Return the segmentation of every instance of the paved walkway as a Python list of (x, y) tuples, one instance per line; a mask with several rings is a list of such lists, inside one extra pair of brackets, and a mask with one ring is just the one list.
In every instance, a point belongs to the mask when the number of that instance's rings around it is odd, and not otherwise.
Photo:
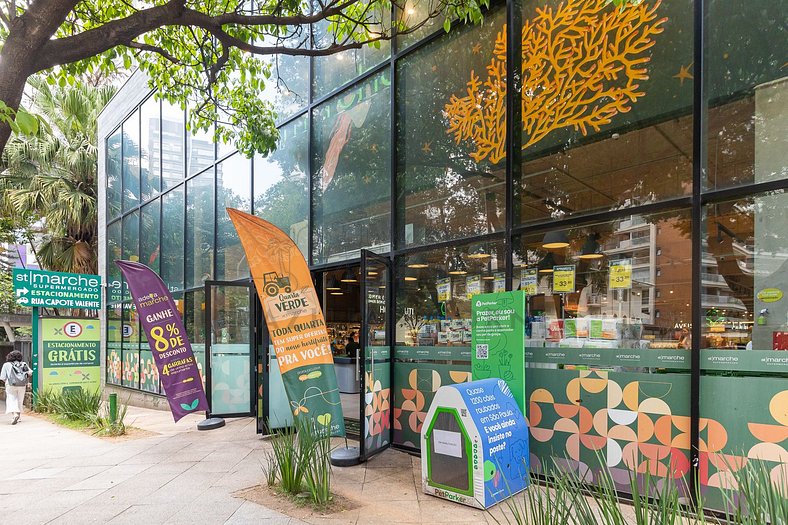
[(249, 418), (229, 421), (226, 427), (218, 431), (196, 432), (197, 416), (174, 424), (169, 413), (130, 407), (127, 423), (161, 433), (138, 439), (105, 440), (58, 426), (27, 414), (17, 426), (10, 426), (10, 416), (3, 416), (5, 405), (0, 401), (0, 522), (12, 524), (77, 523), (184, 524), (203, 523), (296, 525), (303, 523), (261, 506), (232, 496), (235, 491), (260, 483), (263, 479), (261, 461), (266, 443), (255, 435), (253, 420)]
[[(134, 439), (106, 440), (57, 426), (43, 419), (26, 415), (18, 425), (12, 427), (0, 401), (0, 522), (12, 524), (76, 523), (145, 524), (281, 524), (346, 525), (420, 523), (484, 524), (496, 522), (490, 514), (425, 495), (421, 489), (420, 458), (389, 449), (361, 466), (334, 469), (334, 491), (360, 504), (358, 508), (323, 516), (294, 512), (302, 521), (233, 495), (242, 489), (265, 483), (262, 465), (270, 444), (255, 433), (254, 422), (251, 418), (229, 420), (225, 428), (204, 432), (196, 431), (196, 424), (202, 417), (192, 416), (174, 425), (170, 413), (131, 407), (126, 418), (128, 424), (151, 431), (151, 435)], [(494, 514), (500, 519), (505, 506), (499, 505)]]

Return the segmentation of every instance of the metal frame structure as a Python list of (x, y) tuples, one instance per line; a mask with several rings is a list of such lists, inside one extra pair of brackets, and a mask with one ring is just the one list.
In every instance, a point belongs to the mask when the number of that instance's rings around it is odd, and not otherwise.
[[(309, 87), (306, 106), (279, 122), (280, 127), (306, 116), (308, 137), (308, 168), (313, 171), (314, 155), (312, 141), (314, 110), (362, 82), (387, 70), (391, 80), (390, 95), (390, 218), (389, 226), (391, 251), (381, 256), (389, 260), (388, 321), (391, 332), (395, 322), (396, 281), (392, 278), (400, 257), (473, 242), (504, 241), (507, 289), (513, 288), (513, 248), (521, 235), (542, 233), (574, 226), (615, 220), (631, 214), (647, 214), (682, 210), (691, 213), (692, 233), (692, 338), (690, 378), (690, 434), (691, 482), (693, 487), (698, 479), (701, 384), (702, 292), (701, 277), (704, 205), (764, 192), (788, 190), (788, 179), (776, 180), (717, 190), (706, 191), (704, 185), (707, 163), (706, 146), (708, 139), (707, 123), (706, 18), (707, 0), (693, 0), (693, 63), (692, 140), (692, 194), (635, 207), (582, 213), (557, 220), (552, 219), (526, 224), (516, 223), (515, 185), (520, 177), (522, 161), (519, 92), (518, 86), (521, 63), (520, 37), (522, 3), (514, 0), (494, 1), (492, 9), (506, 9), (507, 13), (507, 122), (505, 212), (505, 226), (504, 230), (466, 238), (454, 239), (428, 245), (411, 247), (400, 246), (398, 228), (404, 211), (400, 206), (398, 178), (398, 111), (402, 101), (397, 98), (397, 70), (400, 60), (422, 49), (441, 38), (444, 32), (440, 27), (424, 38), (401, 49), (393, 39), (389, 58), (321, 97), (313, 97), (314, 62), (310, 60)], [(314, 263), (313, 227), (315, 223), (314, 192), (312, 176), (308, 176), (309, 192), (309, 234), (307, 258), (314, 273), (354, 266), (364, 266), (364, 256), (340, 262)], [(216, 166), (224, 159), (216, 159), (212, 165), (198, 174), (189, 175), (188, 154), (184, 143), (184, 181), (166, 191), (172, 191), (184, 184), (184, 226), (187, 221), (186, 211), (188, 199), (187, 181), (213, 169), (214, 175), (214, 201), (216, 194)], [(126, 210), (122, 210), (122, 190), (121, 186), (121, 215), (106, 222), (108, 228), (120, 220), (122, 241), (123, 218), (139, 209), (143, 203)], [(205, 289), (218, 281), (206, 281), (204, 286), (184, 286), (184, 293)], [(393, 337), (387, 333), (391, 350), (392, 388), (395, 358)], [(254, 162), (251, 168), (251, 209), (254, 209)], [(242, 279), (226, 285), (244, 286)], [(214, 224), (213, 241), (216, 249), (216, 228)], [(414, 450), (409, 447), (391, 445), (398, 449)], [(206, 344), (206, 362), (210, 353)], [(164, 205), (159, 210), (164, 219)], [(457, 21), (453, 25), (456, 30), (461, 22)], [(184, 260), (187, 255), (184, 241)], [(217, 261), (214, 257), (214, 276)], [(206, 302), (211, 300), (206, 292)]]

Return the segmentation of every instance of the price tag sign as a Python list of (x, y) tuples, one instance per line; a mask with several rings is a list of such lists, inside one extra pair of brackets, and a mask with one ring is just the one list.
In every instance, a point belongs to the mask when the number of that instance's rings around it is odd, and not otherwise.
[(537, 269), (531, 269), (525, 268), (521, 270), (520, 285), (520, 290), (525, 292), (526, 295), (531, 296), (537, 294), (538, 277), (537, 273)]
[(631, 289), (632, 285), (632, 266), (631, 259), (620, 259), (622, 260), (610, 261), (609, 266), (609, 289)]
[(451, 278), (445, 278), (443, 279), (437, 279), (437, 293), (439, 302), (448, 302), (451, 298)]
[(472, 298), (473, 296), (481, 293), (481, 278), (478, 274), (474, 276), (468, 276), (466, 279), (466, 295), (468, 299)]
[(553, 293), (570, 293), (575, 291), (575, 265), (561, 265), (553, 267)]
[(504, 292), (506, 288), (506, 282), (505, 273), (499, 272), (494, 274), (493, 289), (494, 293)]

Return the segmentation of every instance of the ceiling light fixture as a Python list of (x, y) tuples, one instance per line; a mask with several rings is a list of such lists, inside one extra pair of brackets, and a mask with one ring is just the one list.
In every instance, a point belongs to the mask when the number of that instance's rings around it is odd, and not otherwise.
[(344, 273), (342, 277), (341, 282), (346, 283), (356, 283), (359, 281), (358, 280), (353, 269), (349, 268), (344, 272)]
[(600, 246), (597, 241), (598, 237), (598, 234), (594, 233), (588, 235), (587, 239), (582, 248), (580, 255), (578, 255), (578, 259), (589, 260), (598, 259), (604, 257)]
[(328, 279), (326, 284), (325, 289), (330, 291), (333, 290), (340, 290), (340, 285), (338, 281), (335, 276), (331, 275)]
[(564, 248), (569, 246), (569, 242), (565, 232), (563, 231), (550, 231), (544, 236), (543, 241), (542, 247), (546, 249), (557, 249)]

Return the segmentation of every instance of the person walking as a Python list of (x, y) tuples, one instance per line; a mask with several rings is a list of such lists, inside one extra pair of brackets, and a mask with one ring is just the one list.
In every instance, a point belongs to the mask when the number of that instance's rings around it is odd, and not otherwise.
[(0, 381), (5, 382), (6, 404), (6, 414), (12, 414), (13, 418), (12, 425), (16, 425), (20, 420), (23, 410), (23, 406), (28, 380), (32, 373), (27, 363), (23, 361), (22, 352), (14, 350), (8, 354), (5, 362), (0, 370)]

